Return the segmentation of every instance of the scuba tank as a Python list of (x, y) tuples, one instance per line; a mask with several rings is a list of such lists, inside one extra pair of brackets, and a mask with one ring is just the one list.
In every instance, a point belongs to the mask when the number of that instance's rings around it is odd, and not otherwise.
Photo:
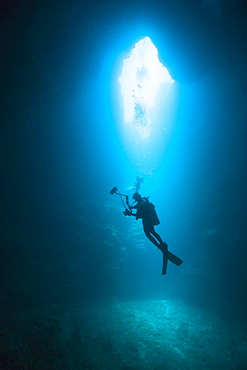
[(150, 208), (150, 215), (152, 219), (154, 227), (155, 226), (156, 226), (160, 224), (160, 220), (159, 219), (156, 211), (155, 208), (154, 204), (149, 202), (148, 200)]
[(156, 226), (160, 224), (160, 221), (156, 212), (154, 204), (150, 202), (149, 201), (148, 197), (143, 197), (145, 204), (144, 203), (143, 207), (150, 216), (152, 220), (153, 225)]

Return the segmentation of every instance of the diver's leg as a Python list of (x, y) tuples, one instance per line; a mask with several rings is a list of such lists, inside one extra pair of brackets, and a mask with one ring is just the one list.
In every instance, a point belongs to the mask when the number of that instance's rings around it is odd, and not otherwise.
[[(163, 242), (159, 234), (155, 232), (153, 224), (148, 219), (144, 220), (145, 219), (142, 220), (144, 232), (147, 237), (157, 248), (161, 250), (163, 254), (163, 258), (162, 275), (165, 275), (167, 271), (167, 265), (168, 261), (167, 254), (167, 244)], [(156, 238), (156, 239), (151, 235), (152, 233)], [(157, 240), (161, 241), (160, 242), (159, 244)]]
[(151, 233), (157, 240), (158, 240), (160, 244), (163, 244), (163, 241), (161, 237), (155, 230), (153, 225), (152, 224)]
[(151, 234), (151, 232), (150, 223), (146, 221), (144, 219), (142, 220), (144, 232), (147, 238), (158, 248), (160, 248), (160, 244), (157, 241)]
[(168, 246), (166, 242), (163, 241), (161, 237), (155, 230), (153, 224), (150, 229), (150, 232), (159, 242), (160, 243), (158, 247), (163, 253), (166, 253), (167, 251)]
[(161, 246), (151, 234), (149, 234), (145, 233), (146, 237), (158, 248), (160, 249)]

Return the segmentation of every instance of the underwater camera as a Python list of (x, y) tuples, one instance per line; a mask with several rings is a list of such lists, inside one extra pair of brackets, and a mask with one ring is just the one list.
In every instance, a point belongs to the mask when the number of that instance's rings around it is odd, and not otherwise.
[(110, 192), (111, 195), (115, 194), (115, 192), (116, 194), (118, 190), (117, 187), (113, 187), (111, 191)]
[[(116, 194), (119, 195), (122, 202), (125, 208), (129, 207), (129, 200), (128, 195), (123, 194), (119, 193), (117, 187), (113, 187), (110, 191), (111, 196), (112, 195)], [(125, 197), (125, 202), (124, 201), (122, 197)], [(124, 203), (126, 202), (126, 204)]]

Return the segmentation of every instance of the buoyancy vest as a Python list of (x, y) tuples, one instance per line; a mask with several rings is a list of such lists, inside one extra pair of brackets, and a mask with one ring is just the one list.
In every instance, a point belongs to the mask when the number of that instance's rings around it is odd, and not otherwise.
[(149, 202), (148, 197), (142, 197), (142, 198), (141, 202), (136, 205), (135, 208), (137, 209), (136, 218), (137, 219), (142, 218), (140, 219), (144, 219), (146, 217), (150, 217), (152, 220), (153, 225), (156, 226), (160, 224), (160, 222), (153, 203)]

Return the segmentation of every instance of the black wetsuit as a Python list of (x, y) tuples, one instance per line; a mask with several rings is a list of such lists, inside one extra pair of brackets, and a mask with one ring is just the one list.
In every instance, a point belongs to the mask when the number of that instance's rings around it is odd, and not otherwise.
[(154, 226), (159, 224), (160, 223), (153, 204), (149, 202), (147, 198), (142, 197), (135, 206), (131, 207), (137, 210), (136, 215), (135, 213), (136, 219), (137, 219), (141, 218), (145, 235), (151, 242), (163, 252), (164, 248), (164, 244), (159, 234), (155, 231)]

